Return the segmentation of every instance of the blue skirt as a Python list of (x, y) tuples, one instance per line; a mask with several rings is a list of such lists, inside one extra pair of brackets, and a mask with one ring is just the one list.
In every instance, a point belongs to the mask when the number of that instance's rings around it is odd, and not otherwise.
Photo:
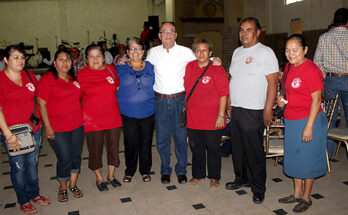
[(308, 118), (297, 120), (284, 120), (285, 126), (284, 157), (284, 173), (289, 176), (294, 178), (305, 179), (309, 179), (319, 177), (327, 173), (327, 169), (326, 152), (327, 144), (327, 128), (328, 122), (325, 114), (323, 111), (319, 113), (315, 121), (313, 129), (313, 136), (312, 141), (308, 142), (309, 143), (302, 142), (302, 134)]

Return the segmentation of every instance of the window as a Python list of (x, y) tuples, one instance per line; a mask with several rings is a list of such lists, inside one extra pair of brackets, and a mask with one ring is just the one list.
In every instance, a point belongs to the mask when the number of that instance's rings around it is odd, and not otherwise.
[(294, 3), (304, 1), (302, 0), (285, 0), (285, 4), (288, 5)]

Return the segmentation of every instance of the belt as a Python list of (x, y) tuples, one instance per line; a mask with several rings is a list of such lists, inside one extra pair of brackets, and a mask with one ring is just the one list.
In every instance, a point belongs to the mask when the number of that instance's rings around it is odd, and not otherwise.
[(348, 77), (348, 73), (326, 73), (326, 76), (331, 77)]
[(185, 95), (187, 93), (185, 91), (175, 94), (162, 94), (155, 92), (155, 96), (163, 98), (172, 99), (178, 98)]

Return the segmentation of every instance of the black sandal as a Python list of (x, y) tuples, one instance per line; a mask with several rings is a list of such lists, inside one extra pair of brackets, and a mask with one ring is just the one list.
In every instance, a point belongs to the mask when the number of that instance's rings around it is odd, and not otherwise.
[(69, 188), (71, 192), (72, 192), (74, 197), (77, 198), (82, 198), (83, 196), (83, 194), (81, 190), (75, 186), (76, 187), (70, 188)]
[(130, 176), (124, 176), (123, 178), (123, 182), (128, 183), (130, 183), (132, 179), (132, 177)]
[(151, 176), (149, 175), (144, 175), (142, 176), (143, 182), (150, 182), (151, 180)]
[[(61, 202), (67, 202), (68, 200), (68, 194), (67, 190), (60, 190), (58, 193), (58, 201)], [(59, 197), (62, 196), (62, 198)]]

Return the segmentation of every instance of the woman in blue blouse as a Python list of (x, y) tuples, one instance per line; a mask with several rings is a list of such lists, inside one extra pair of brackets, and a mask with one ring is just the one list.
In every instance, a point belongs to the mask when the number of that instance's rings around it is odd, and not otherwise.
[(151, 181), (150, 172), (152, 164), (152, 155), (151, 151), (154, 125), (154, 92), (153, 87), (155, 78), (154, 75), (154, 68), (151, 63), (143, 61), (144, 47), (138, 38), (132, 37), (127, 40), (127, 53), (130, 59), (130, 60), (127, 64), (115, 66), (120, 80), (120, 86), (117, 94), (121, 113), (122, 115), (125, 151), (125, 160), (126, 166), (125, 175), (123, 179), (124, 182), (130, 182), (137, 169), (138, 157), (139, 159), (139, 171), (142, 176), (144, 182)]

